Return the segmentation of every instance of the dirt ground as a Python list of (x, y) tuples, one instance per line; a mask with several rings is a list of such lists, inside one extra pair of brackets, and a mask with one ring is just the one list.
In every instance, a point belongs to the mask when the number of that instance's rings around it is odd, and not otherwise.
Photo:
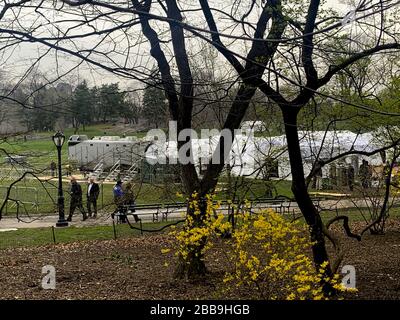
[[(360, 242), (355, 239), (351, 239), (345, 236), (341, 236), (345, 255), (342, 265), (353, 265), (356, 270), (356, 286), (359, 292), (354, 298), (357, 299), (387, 299), (400, 300), (400, 220), (389, 220), (387, 224), (387, 232), (383, 235), (371, 235), (366, 233)], [(365, 227), (364, 223), (353, 223), (352, 228), (353, 232), (358, 233)], [(340, 226), (335, 226), (336, 231)]]
[[(161, 249), (171, 247), (171, 240), (164, 234), (109, 241), (92, 241), (53, 245), (31, 248), (21, 248), (0, 250), (0, 299), (171, 299), (214, 299), (223, 298), (218, 285), (222, 278), (221, 253), (216, 248), (210, 253), (207, 263), (210, 273), (205, 281), (194, 283), (172, 280), (174, 260), (172, 253), (162, 254)], [(359, 292), (352, 298), (357, 299), (400, 299), (400, 221), (393, 221), (389, 223), (387, 234), (380, 236), (366, 235), (361, 242), (343, 236), (342, 238), (346, 253), (343, 263), (354, 265), (357, 272), (357, 287)], [(57, 285), (56, 290), (45, 290), (41, 289), (42, 267), (46, 265), (55, 265)], [(357, 229), (360, 225), (352, 226)]]

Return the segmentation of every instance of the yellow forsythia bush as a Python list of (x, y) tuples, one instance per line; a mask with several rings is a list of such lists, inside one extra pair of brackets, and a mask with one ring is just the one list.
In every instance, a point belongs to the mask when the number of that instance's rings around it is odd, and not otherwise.
[[(246, 213), (233, 234), (230, 252), (227, 254), (233, 269), (225, 273), (224, 281), (227, 291), (234, 291), (242, 297), (266, 299), (294, 299), (298, 300), (307, 299), (324, 299), (321, 282), (327, 264), (317, 271), (312, 260), (308, 254), (312, 244), (305, 236), (306, 232), (298, 223), (292, 223), (286, 220), (280, 215), (270, 210), (251, 215)], [(333, 279), (329, 280), (338, 291), (345, 291), (344, 287), (338, 283), (338, 275)]]
[(175, 248), (175, 255), (186, 261), (190, 258), (191, 254), (189, 253), (194, 253), (203, 257), (206, 251), (210, 249), (213, 246), (212, 237), (222, 235), (230, 229), (230, 224), (224, 220), (224, 214), (217, 214), (217, 211), (220, 207), (220, 203), (214, 203), (212, 195), (206, 195), (206, 206), (205, 215), (201, 217), (201, 223), (198, 223), (198, 219), (201, 214), (198, 198), (198, 194), (194, 193), (191, 198), (193, 198), (189, 205), (191, 210), (193, 210), (193, 215), (187, 215), (185, 223), (182, 228), (173, 230), (170, 234), (174, 236), (177, 241), (177, 244)]
[[(220, 204), (214, 202), (212, 196), (206, 196), (206, 211), (199, 224), (197, 219), (201, 213), (196, 193), (191, 198), (190, 208), (195, 214), (187, 216), (186, 221), (182, 228), (177, 228), (170, 233), (176, 238), (175, 254), (188, 263), (193, 254), (203, 259), (206, 251), (210, 249), (221, 235), (231, 233), (232, 237), (228, 240), (222, 242), (222, 249), (220, 253), (220, 260), (226, 259), (222, 265), (228, 266), (223, 281), (223, 291), (224, 295), (230, 294), (234, 297), (268, 299), (324, 299), (321, 283), (327, 263), (317, 272), (310, 254), (312, 244), (306, 235), (308, 234), (307, 230), (298, 223), (289, 222), (282, 216), (271, 210), (267, 210), (252, 214), (246, 213), (235, 216), (236, 226), (234, 231), (224, 215), (217, 213), (220, 208)], [(347, 290), (338, 282), (339, 277), (337, 274), (334, 279), (327, 279), (339, 292)]]

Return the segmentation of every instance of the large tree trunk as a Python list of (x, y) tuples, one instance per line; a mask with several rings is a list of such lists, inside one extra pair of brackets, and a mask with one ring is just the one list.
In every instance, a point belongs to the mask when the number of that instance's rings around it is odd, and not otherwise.
[[(323, 223), (319, 213), (312, 201), (308, 191), (304, 175), (303, 162), (300, 146), (297, 125), (297, 119), (298, 109), (292, 108), (294, 109), (284, 110), (283, 114), (285, 125), (285, 131), (286, 137), (292, 176), (292, 191), (307, 224), (310, 228), (311, 241), (315, 243), (312, 248), (314, 262), (318, 271), (323, 262), (328, 262), (328, 266), (326, 267), (325, 276), (331, 278), (333, 275), (329, 262), (329, 258), (325, 243), (325, 237), (323, 231)], [(334, 293), (334, 290), (332, 286), (325, 282), (324, 285), (324, 292), (328, 294)]]
[[(203, 237), (199, 246), (196, 246), (190, 249), (187, 259), (185, 259), (181, 256), (178, 257), (178, 262), (177, 266), (175, 270), (175, 277), (181, 279), (185, 277), (190, 280), (197, 280), (204, 276), (208, 272), (204, 260), (204, 255), (202, 252), (207, 241), (207, 237)], [(188, 207), (187, 215), (193, 219), (194, 223), (191, 227), (204, 227), (204, 218), (206, 217), (207, 203), (205, 197), (200, 197), (200, 199), (194, 199), (198, 201), (199, 205), (200, 214), (195, 214), (195, 210), (189, 206)]]
[(187, 277), (187, 279), (192, 281), (199, 280), (207, 273), (207, 269), (201, 253), (201, 247), (199, 247), (195, 250), (190, 252), (186, 261), (180, 255), (177, 266), (175, 270), (175, 278), (180, 279)]

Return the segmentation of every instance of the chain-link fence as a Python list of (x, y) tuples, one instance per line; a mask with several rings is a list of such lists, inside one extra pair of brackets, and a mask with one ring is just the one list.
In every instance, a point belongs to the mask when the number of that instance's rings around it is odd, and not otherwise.
[[(58, 188), (49, 184), (48, 186), (40, 186), (36, 187), (30, 186), (0, 186), (0, 194), (1, 204), (7, 200), (2, 213), (4, 216), (8, 216), (18, 214), (53, 214), (57, 213)], [(112, 193), (112, 186), (108, 185), (100, 184), (100, 196), (98, 200), (98, 206), (99, 210), (105, 210), (113, 204)], [(67, 188), (64, 185), (64, 198), (66, 210), (69, 210), (70, 196)], [(83, 200), (85, 200), (85, 193), (83, 196)], [(9, 190), (8, 199), (6, 197)]]

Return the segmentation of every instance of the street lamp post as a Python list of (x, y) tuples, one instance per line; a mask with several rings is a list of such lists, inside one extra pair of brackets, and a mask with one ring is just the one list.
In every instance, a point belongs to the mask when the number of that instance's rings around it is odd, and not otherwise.
[(68, 222), (65, 220), (64, 205), (64, 199), (62, 185), (62, 174), (61, 153), (62, 147), (64, 143), (65, 139), (65, 136), (60, 132), (55, 133), (52, 138), (55, 145), (57, 149), (58, 159), (58, 208), (59, 218), (56, 224), (57, 227), (64, 227), (68, 226)]

